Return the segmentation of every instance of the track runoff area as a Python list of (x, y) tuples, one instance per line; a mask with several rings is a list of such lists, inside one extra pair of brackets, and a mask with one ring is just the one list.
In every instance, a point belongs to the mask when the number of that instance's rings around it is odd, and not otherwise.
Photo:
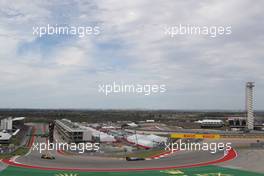
[[(177, 164), (177, 153), (173, 159), (175, 162), (175, 166), (171, 165), (167, 167), (165, 166), (160, 167), (156, 165), (152, 167), (124, 168), (88, 168), (68, 167), (70, 166), (62, 167), (56, 167), (27, 164), (18, 162), (16, 162), (12, 159), (8, 160), (2, 160), (2, 164), (9, 166), (0, 172), (0, 176), (36, 176), (34, 175), (43, 176), (108, 176), (130, 176), (134, 175), (151, 176), (153, 175), (158, 176), (172, 175), (185, 176), (259, 176), (264, 174), (257, 173), (222, 167), (215, 166), (215, 164), (221, 163), (227, 161), (234, 159), (237, 155), (236, 151), (232, 149), (232, 150), (220, 158), (208, 161), (197, 163), (190, 163), (181, 165)], [(211, 134), (171, 134), (171, 138), (190, 139), (220, 139), (222, 136)], [(142, 164), (149, 161), (140, 162), (140, 166)], [(126, 160), (121, 162), (127, 162)]]

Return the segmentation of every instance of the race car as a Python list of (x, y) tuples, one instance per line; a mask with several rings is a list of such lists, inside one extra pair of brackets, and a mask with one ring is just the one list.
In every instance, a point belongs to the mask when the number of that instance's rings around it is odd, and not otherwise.
[(52, 160), (56, 158), (55, 157), (51, 155), (45, 154), (44, 154), (40, 157), (43, 159), (48, 159)]
[(135, 157), (126, 157), (126, 160), (129, 161), (138, 161), (145, 160), (145, 158)]

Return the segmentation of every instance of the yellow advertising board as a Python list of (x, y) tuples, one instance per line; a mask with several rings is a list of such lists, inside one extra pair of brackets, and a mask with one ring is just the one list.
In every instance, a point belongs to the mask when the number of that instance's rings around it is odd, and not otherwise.
[(174, 133), (170, 135), (170, 137), (175, 139), (176, 138), (185, 138), (200, 139), (219, 139), (220, 137), (220, 135), (218, 134), (194, 134), (184, 133), (186, 134), (182, 133)]

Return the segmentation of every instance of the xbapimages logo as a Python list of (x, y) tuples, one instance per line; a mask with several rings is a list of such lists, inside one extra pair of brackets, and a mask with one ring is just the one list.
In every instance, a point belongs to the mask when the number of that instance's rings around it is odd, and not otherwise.
[(106, 84), (99, 84), (98, 87), (98, 92), (101, 93), (105, 94), (106, 96), (111, 94), (112, 93), (116, 93), (127, 94), (125, 93), (139, 94), (147, 96), (154, 94), (160, 93), (164, 93), (168, 90), (167, 89), (165, 84), (132, 84), (120, 83), (112, 82), (114, 83)]
[(74, 35), (79, 37), (80, 38), (91, 35), (99, 35), (101, 32), (101, 30), (99, 26), (76, 26), (66, 25), (62, 25), (54, 24), (56, 25), (48, 24), (45, 26), (34, 26), (32, 27), (33, 31), (33, 35), (36, 36), (41, 37), (47, 35), (65, 35), (72, 36)]

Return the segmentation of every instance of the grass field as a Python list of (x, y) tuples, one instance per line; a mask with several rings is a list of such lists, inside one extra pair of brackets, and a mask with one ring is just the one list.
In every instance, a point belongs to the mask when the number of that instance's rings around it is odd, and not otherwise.
[(29, 148), (25, 147), (21, 147), (19, 148), (13, 152), (12, 153), (4, 154), (0, 154), (0, 159), (5, 159), (10, 158), (14, 156), (25, 155), (29, 150)]
[(133, 157), (146, 158), (158, 155), (163, 153), (167, 151), (163, 150), (149, 150), (149, 151), (148, 150), (138, 153), (129, 154), (126, 156)]
[(170, 170), (158, 171), (149, 171), (127, 172), (79, 172), (71, 171), (73, 172), (67, 171), (45, 171), (33, 169), (26, 169), (14, 167), (9, 167), (0, 173), (0, 176), (167, 176), (171, 175), (184, 176), (264, 176), (264, 174), (250, 172), (233, 169), (224, 168), (220, 167), (212, 166), (208, 166), (204, 167), (191, 168), (181, 169)]

